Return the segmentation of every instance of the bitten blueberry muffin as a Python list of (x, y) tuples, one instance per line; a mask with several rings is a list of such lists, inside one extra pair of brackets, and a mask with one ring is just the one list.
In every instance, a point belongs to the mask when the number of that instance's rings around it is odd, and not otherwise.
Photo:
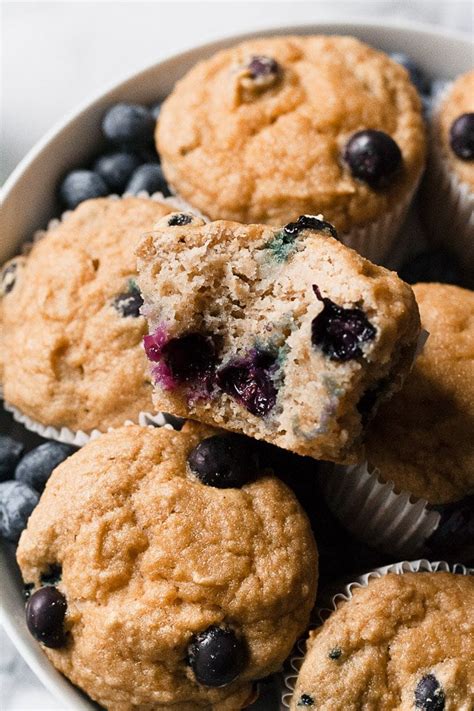
[(474, 292), (453, 285), (418, 284), (413, 287), (420, 311), (422, 325), (429, 333), (428, 339), (401, 391), (381, 407), (367, 433), (367, 454), (370, 464), (378, 468), (380, 479), (394, 482), (397, 489), (407, 491), (434, 504), (454, 502), (470, 494), (474, 508)]
[(147, 325), (138, 312), (142, 301), (135, 282), (136, 262), (134, 251), (140, 236), (152, 227), (155, 221), (170, 211), (170, 206), (150, 199), (129, 197), (120, 200), (96, 199), (84, 203), (36, 242), (28, 256), (17, 258), (5, 265), (2, 272), (2, 337), (3, 383), (5, 400), (33, 419), (45, 425), (88, 431), (96, 428), (103, 430), (137, 418), (139, 412), (152, 410), (150, 382), (142, 342)]
[(56, 668), (108, 710), (173, 709), (192, 711), (199, 708), (237, 711), (251, 696), (252, 682), (277, 670), (306, 626), (316, 593), (317, 551), (308, 520), (291, 491), (268, 470), (262, 470), (255, 442), (189, 422), (182, 431), (128, 426), (107, 433), (82, 448), (54, 471), (20, 541), (16, 556), (30, 596), (26, 608), (27, 626)]
[[(222, 51), (192, 68), (164, 103), (157, 126), (156, 139), (166, 178), (179, 194), (212, 219), (224, 219), (280, 225), (297, 218), (302, 213), (323, 213), (344, 236), (356, 227), (364, 227), (408, 203), (422, 171), (425, 158), (425, 137), (419, 97), (405, 69), (386, 55), (353, 38), (336, 36), (287, 37), (254, 39)], [(369, 245), (362, 240), (358, 246), (369, 258), (389, 247), (388, 224), (386, 231), (376, 234), (379, 244)], [(394, 229), (401, 227), (399, 215)]]
[(148, 320), (150, 333), (145, 339), (145, 349), (152, 366), (156, 406), (174, 414), (194, 418), (267, 441), (300, 454), (336, 461), (351, 461), (362, 455), (361, 438), (364, 424), (380, 399), (399, 386), (410, 367), (419, 331), (419, 315), (412, 290), (393, 273), (373, 265), (337, 241), (334, 227), (319, 217), (304, 216), (280, 229), (222, 221), (205, 224), (202, 220), (178, 212), (159, 222), (154, 233), (145, 236), (138, 247), (139, 284), (144, 300), (143, 312)]
[(369, 582), (368, 586), (354, 589), (352, 599), (340, 605), (323, 626), (310, 633), (307, 645), (307, 653), (299, 674), (291, 704), (291, 711), (358, 711), (369, 708), (379, 711), (473, 711), (474, 696), (474, 577), (441, 572), (430, 573), (387, 574)]

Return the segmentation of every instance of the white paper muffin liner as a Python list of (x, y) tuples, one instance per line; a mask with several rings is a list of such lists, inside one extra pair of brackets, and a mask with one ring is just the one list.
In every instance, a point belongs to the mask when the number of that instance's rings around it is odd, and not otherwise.
[[(424, 221), (429, 229), (430, 238), (436, 244), (452, 250), (457, 254), (463, 267), (474, 275), (474, 193), (468, 184), (460, 181), (443, 150), (433, 124), (431, 130), (430, 154), (422, 194), (422, 208)], [(436, 99), (431, 120), (435, 123), (437, 114), (452, 85), (450, 84), (441, 91)]]
[[(431, 562), (425, 559), (410, 561), (404, 561), (374, 569), (351, 582), (337, 592), (328, 591), (326, 596), (322, 601), (322, 605), (316, 607), (313, 614), (314, 623), (309, 628), (314, 629), (322, 625), (325, 621), (338, 607), (342, 603), (349, 601), (352, 597), (355, 589), (368, 586), (370, 580), (382, 577), (390, 573), (402, 575), (408, 572), (448, 572), (465, 575), (474, 575), (474, 569), (460, 564), (451, 565), (444, 561)], [(307, 635), (298, 641), (291, 656), (286, 664), (282, 677), (282, 690), (280, 711), (287, 711), (290, 707), (291, 699), (293, 695), (298, 675), (305, 657)]]
[[(27, 429), (47, 439), (51, 439), (68, 444), (81, 447), (89, 441), (98, 437), (103, 432), (97, 428), (87, 432), (82, 430), (75, 431), (67, 427), (57, 427), (50, 425), (45, 425), (28, 416), (9, 402), (4, 401), (4, 408), (11, 413), (15, 421), (19, 422)], [(166, 197), (160, 192), (156, 192), (150, 195), (144, 190), (136, 194), (126, 193), (122, 196), (114, 195), (107, 196), (111, 200), (118, 200), (124, 197), (141, 197), (169, 204), (178, 211), (189, 212), (202, 218), (202, 215), (183, 200), (175, 196)], [(158, 427), (167, 426), (171, 427), (164, 413), (153, 413), (146, 411), (141, 411), (135, 421), (129, 420), (124, 421), (123, 425), (136, 424), (143, 426), (154, 426)], [(26, 241), (22, 246), (22, 254), (27, 254), (31, 251), (32, 245), (43, 238), (49, 230), (53, 229), (72, 214), (72, 210), (67, 210), (58, 218), (50, 220), (46, 229), (35, 231), (32, 240)]]

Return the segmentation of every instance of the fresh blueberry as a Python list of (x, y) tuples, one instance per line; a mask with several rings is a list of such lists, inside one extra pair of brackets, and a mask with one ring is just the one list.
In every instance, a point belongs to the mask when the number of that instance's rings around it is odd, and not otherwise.
[(149, 109), (155, 121), (157, 121), (161, 112), (162, 104), (162, 102), (157, 102), (153, 104), (152, 104)]
[(451, 126), (450, 131), (450, 144), (453, 151), (457, 157), (463, 160), (470, 161), (474, 159), (474, 112), (463, 114), (456, 119)]
[(40, 493), (44, 490), (46, 484), (53, 470), (68, 457), (76, 451), (76, 448), (70, 445), (53, 441), (49, 441), (36, 447), (26, 454), (16, 468), (15, 473), (15, 479), (31, 487)]
[(340, 361), (345, 361), (358, 358), (364, 354), (360, 344), (373, 340), (376, 334), (376, 329), (369, 321), (361, 309), (355, 308), (346, 308), (339, 306), (328, 298), (322, 297), (318, 287), (312, 286), (317, 297), (324, 305), (322, 311), (313, 319), (311, 327), (312, 333), (311, 338), (313, 346), (321, 349), (331, 360)]
[(66, 643), (67, 639), (64, 627), (64, 620), (67, 609), (67, 604), (65, 596), (54, 586), (46, 586), (38, 590), (31, 595), (26, 606), (26, 620), (28, 629), (34, 638), (49, 648), (58, 648), (63, 647)]
[(96, 172), (89, 170), (74, 170), (65, 177), (59, 188), (59, 196), (62, 203), (67, 209), (74, 209), (85, 200), (107, 196), (111, 192), (103, 179)]
[(229, 627), (211, 626), (193, 637), (188, 648), (188, 660), (198, 682), (203, 685), (211, 687), (221, 687), (233, 682), (242, 671), (246, 663), (247, 653), (245, 642)]
[(252, 78), (256, 79), (269, 77), (277, 75), (280, 69), (276, 60), (271, 57), (260, 55), (252, 57), (248, 65), (247, 66)]
[(350, 138), (345, 147), (343, 156), (350, 169), (352, 176), (366, 183), (373, 188), (378, 188), (386, 186), (396, 174), (402, 163), (402, 156), (399, 146), (388, 134), (377, 130), (368, 129), (357, 132)]
[(235, 359), (220, 369), (217, 374), (217, 384), (224, 392), (231, 396), (246, 408), (251, 414), (261, 417), (267, 415), (275, 405), (277, 396), (277, 391), (272, 377), (277, 367), (276, 357), (272, 353), (255, 349), (248, 357)]
[(30, 515), (38, 503), (39, 498), (39, 494), (28, 485), (18, 481), (13, 480), (0, 483), (0, 535), (7, 540), (13, 542), (17, 541), (26, 525)]
[(444, 711), (445, 707), (445, 695), (442, 687), (436, 678), (433, 674), (428, 674), (420, 679), (415, 690), (415, 707), (423, 710), (424, 711)]
[(130, 148), (141, 147), (152, 144), (153, 140), (155, 125), (155, 119), (150, 110), (141, 105), (128, 103), (118, 103), (110, 108), (104, 116), (102, 123), (102, 129), (106, 138), (116, 145), (130, 147)]
[(171, 195), (170, 191), (164, 176), (161, 166), (157, 163), (147, 163), (138, 167), (133, 173), (126, 187), (126, 192), (136, 194), (141, 191), (145, 191), (150, 195), (156, 192), (160, 192), (166, 197)]
[(184, 226), (191, 223), (193, 219), (192, 215), (184, 213), (174, 213), (168, 221), (168, 226)]
[(179, 337), (172, 338), (164, 344), (161, 350), (161, 358), (175, 381), (180, 384), (191, 384), (205, 380), (212, 376), (215, 367), (216, 359), (215, 347), (211, 338), (198, 333), (190, 333)]
[(128, 152), (112, 152), (99, 157), (94, 164), (93, 169), (105, 182), (111, 190), (119, 194), (123, 193), (128, 182), (133, 172), (142, 162), (138, 155)]
[(342, 655), (342, 651), (339, 647), (335, 647), (329, 651), (328, 656), (331, 660), (338, 660)]
[(461, 270), (457, 257), (452, 253), (444, 249), (431, 249), (423, 252), (404, 264), (398, 271), (399, 276), (405, 281), (411, 284), (422, 282), (435, 282), (451, 284), (460, 284), (462, 280)]
[(0, 481), (5, 481), (13, 478), (15, 468), (20, 460), (24, 450), (23, 444), (13, 439), (6, 435), (0, 434)]
[(45, 571), (41, 573), (40, 580), (42, 585), (56, 585), (61, 580), (62, 576), (62, 566), (58, 564), (54, 563), (49, 565)]
[(118, 295), (114, 300), (113, 303), (114, 308), (119, 312), (122, 317), (131, 317), (136, 318), (140, 316), (140, 309), (143, 304), (143, 299), (139, 290), (135, 283), (130, 283), (128, 291)]
[(283, 229), (287, 235), (296, 236), (301, 230), (328, 231), (334, 238), (338, 238), (337, 232), (333, 225), (326, 221), (322, 220), (317, 217), (309, 215), (301, 215), (296, 222), (288, 223)]
[(259, 460), (257, 451), (252, 441), (245, 437), (235, 434), (227, 434), (225, 435), (214, 435), (203, 440), (188, 454), (188, 463), (191, 470), (201, 482), (207, 485), (219, 488), (239, 488), (257, 477), (259, 469)]
[(431, 90), (431, 84), (429, 79), (411, 57), (402, 52), (395, 52), (390, 54), (390, 57), (396, 62), (404, 67), (407, 71), (410, 77), (412, 84), (416, 87), (420, 94), (429, 94)]
[(314, 701), (313, 697), (308, 694), (303, 693), (300, 697), (297, 704), (297, 707), (310, 707), (314, 705)]

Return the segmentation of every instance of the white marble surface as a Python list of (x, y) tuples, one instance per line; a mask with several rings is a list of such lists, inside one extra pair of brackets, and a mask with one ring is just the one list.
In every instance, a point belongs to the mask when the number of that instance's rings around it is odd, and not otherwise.
[[(1, 183), (34, 143), (57, 120), (74, 107), (109, 84), (146, 65), (185, 48), (226, 35), (263, 27), (333, 19), (347, 20), (369, 18), (381, 21), (419, 21), (472, 32), (472, 3), (468, 0), (384, 0), (293, 2), (176, 2), (2, 2), (2, 143), (0, 177)], [(41, 685), (16, 652), (4, 633), (0, 629), (0, 708), (4, 711), (55, 711), (65, 709)]]

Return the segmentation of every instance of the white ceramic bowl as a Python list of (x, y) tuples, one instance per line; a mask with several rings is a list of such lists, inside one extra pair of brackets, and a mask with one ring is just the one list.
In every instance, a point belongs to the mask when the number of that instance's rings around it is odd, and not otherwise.
[[(14, 172), (4, 186), (0, 228), (0, 263), (16, 253), (21, 243), (36, 230), (44, 227), (57, 210), (55, 195), (58, 180), (68, 169), (85, 162), (97, 153), (102, 143), (100, 124), (103, 113), (110, 104), (123, 100), (151, 103), (167, 95), (175, 83), (193, 64), (220, 49), (252, 36), (268, 34), (309, 34), (316, 33), (353, 35), (382, 50), (407, 52), (432, 78), (450, 79), (471, 68), (472, 47), (469, 38), (458, 33), (442, 31), (420, 25), (388, 25), (348, 22), (286, 27), (231, 37), (185, 52), (153, 66), (133, 76), (86, 104), (47, 134), (30, 152)], [(3, 545), (0, 560), (0, 577), (2, 581), (2, 603), (0, 621), (27, 663), (49, 690), (64, 704), (64, 708), (79, 710), (98, 708), (54, 669), (27, 631), (24, 620), (24, 606), (21, 581), (14, 559), (13, 547)]]

